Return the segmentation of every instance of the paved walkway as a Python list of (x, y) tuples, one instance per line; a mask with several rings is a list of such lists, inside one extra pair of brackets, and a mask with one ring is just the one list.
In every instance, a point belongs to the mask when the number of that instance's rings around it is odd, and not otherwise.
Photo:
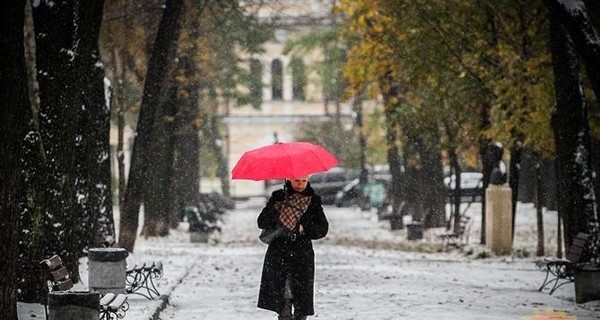
[[(545, 275), (535, 267), (532, 259), (517, 259), (506, 257), (475, 259), (460, 252), (442, 253), (419, 253), (396, 250), (406, 244), (404, 231), (390, 232), (385, 224), (377, 221), (371, 213), (358, 211), (352, 208), (326, 207), (332, 230), (326, 239), (315, 242), (316, 264), (315, 317), (310, 319), (347, 320), (414, 319), (600, 319), (600, 301), (577, 305), (573, 302), (574, 290), (572, 283), (564, 286), (551, 296), (546, 292), (536, 291)], [(239, 204), (237, 209), (224, 217), (224, 233), (209, 244), (190, 243), (185, 227), (165, 239), (139, 239), (135, 252), (128, 260), (163, 259), (165, 275), (158, 283), (163, 296), (160, 300), (150, 301), (138, 296), (129, 296), (130, 307), (125, 320), (158, 319), (203, 319), (212, 320), (277, 319), (274, 313), (256, 308), (256, 299), (265, 246), (258, 241), (255, 219), (263, 202), (258, 201)], [(428, 249), (433, 239), (433, 234), (426, 234), (425, 239), (417, 245)], [(82, 266), (83, 279), (87, 268), (85, 262)]]

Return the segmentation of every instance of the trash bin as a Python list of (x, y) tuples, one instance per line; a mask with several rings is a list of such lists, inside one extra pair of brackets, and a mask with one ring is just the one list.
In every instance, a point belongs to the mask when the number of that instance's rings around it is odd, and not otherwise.
[(104, 295), (109, 292), (116, 294), (120, 294), (125, 293), (126, 279), (126, 258), (129, 252), (123, 248), (91, 248), (89, 251), (88, 261), (89, 269), (89, 287), (91, 291), (97, 291)]
[(574, 274), (575, 292), (575, 297), (576, 303), (584, 303), (589, 301), (600, 300), (600, 267), (589, 263), (587, 263), (582, 265), (576, 269)]
[(50, 292), (48, 296), (48, 320), (98, 320), (99, 316), (100, 293), (96, 292), (61, 291), (57, 291), (55, 292)]
[(390, 229), (393, 230), (398, 230), (403, 229), (404, 225), (402, 220), (403, 218), (401, 215), (397, 214), (393, 214), (389, 216), (390, 224)]
[(423, 223), (419, 221), (413, 221), (406, 224), (407, 241), (408, 240), (416, 240), (423, 239)]

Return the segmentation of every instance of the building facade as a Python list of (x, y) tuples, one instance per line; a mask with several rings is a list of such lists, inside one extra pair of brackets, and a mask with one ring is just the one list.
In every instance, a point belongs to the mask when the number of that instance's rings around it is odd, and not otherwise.
[[(224, 115), (223, 121), (227, 129), (227, 151), (230, 170), (245, 151), (279, 141), (288, 142), (293, 141), (297, 126), (303, 122), (327, 121), (331, 118), (334, 106), (327, 106), (323, 97), (323, 87), (314, 67), (315, 62), (322, 60), (323, 52), (318, 49), (299, 57), (283, 54), (286, 41), (302, 36), (318, 28), (330, 28), (334, 21), (331, 11), (333, 0), (303, 0), (297, 1), (268, 1), (256, 11), (262, 22), (275, 26), (274, 39), (265, 44), (265, 52), (260, 55), (246, 57), (251, 71), (260, 83), (253, 94), (259, 94), (262, 102), (259, 110), (246, 106), (221, 110)], [(264, 194), (264, 182), (257, 181), (233, 180), (231, 184), (231, 196), (236, 197), (258, 196)], [(340, 111), (343, 120), (351, 124), (352, 118), (351, 106), (343, 104)], [(217, 189), (211, 181), (205, 181), (203, 187)]]

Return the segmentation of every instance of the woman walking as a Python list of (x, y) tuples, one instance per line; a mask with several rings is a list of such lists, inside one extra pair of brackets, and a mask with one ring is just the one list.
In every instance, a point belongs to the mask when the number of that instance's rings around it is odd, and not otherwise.
[(328, 222), (323, 210), (320, 196), (316, 195), (311, 187), (307, 176), (286, 180), (284, 188), (274, 192), (256, 220), (260, 229), (272, 229), (283, 225), (285, 232), (270, 243), (265, 256), (262, 273), (258, 302), (258, 307), (276, 312), (279, 320), (304, 320), (310, 315), (314, 315), (314, 279), (315, 267), (312, 240), (319, 239), (325, 237), (328, 231)]

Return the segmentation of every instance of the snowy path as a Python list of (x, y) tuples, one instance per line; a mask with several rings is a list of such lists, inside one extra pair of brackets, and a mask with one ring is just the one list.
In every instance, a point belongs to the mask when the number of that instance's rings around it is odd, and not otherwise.
[[(367, 249), (373, 246), (339, 246), (348, 241), (364, 243), (403, 241), (403, 231), (390, 232), (368, 214), (353, 209), (326, 207), (332, 230), (327, 239), (315, 242), (317, 266), (315, 300), (316, 319), (369, 319), (523, 319), (533, 316), (535, 312), (552, 312), (562, 310), (578, 319), (600, 319), (600, 312), (591, 311), (595, 305), (584, 309), (572, 302), (573, 285), (566, 285), (552, 296), (545, 292), (538, 292), (537, 288), (545, 275), (535, 268), (531, 259), (521, 260), (498, 258), (471, 261), (457, 253), (427, 254), (384, 249)], [(256, 308), (256, 299), (265, 246), (258, 242), (255, 219), (261, 204), (257, 202), (237, 209), (226, 216), (226, 224), (219, 244), (202, 246), (179, 242), (187, 263), (192, 266), (186, 279), (174, 289), (170, 296), (170, 304), (160, 314), (159, 319), (205, 319), (210, 320), (277, 319), (274, 313)]]
[[(373, 213), (357, 211), (353, 208), (325, 207), (330, 223), (330, 233), (326, 238), (315, 242), (316, 264), (315, 316), (308, 319), (348, 320), (427, 319), (576, 319), (581, 320), (600, 319), (600, 300), (578, 305), (574, 303), (574, 284), (565, 285), (552, 295), (537, 290), (545, 274), (534, 267), (533, 258), (517, 259), (510, 257), (475, 259), (458, 251), (442, 253), (424, 253), (400, 251), (398, 247), (419, 246), (429, 248), (435, 244), (434, 230), (427, 230), (424, 241), (406, 242), (404, 230), (391, 232), (386, 222), (378, 222)], [(236, 320), (277, 319), (274, 313), (256, 308), (256, 303), (263, 258), (266, 246), (259, 242), (255, 219), (264, 202), (264, 198), (238, 204), (238, 208), (224, 216), (223, 233), (209, 244), (190, 243), (184, 224), (165, 238), (137, 238), (135, 253), (127, 257), (128, 261), (163, 260), (165, 273), (157, 284), (164, 298), (151, 301), (139, 296), (129, 295), (130, 308), (124, 320)], [(514, 248), (521, 248), (532, 253), (535, 249), (535, 213), (530, 205), (519, 205)], [(42, 305), (20, 305), (20, 319), (43, 319), (44, 314)], [(548, 251), (555, 240), (556, 212), (546, 212), (545, 217)], [(80, 267), (80, 273), (85, 282), (77, 284), (76, 289), (87, 290), (87, 259), (83, 258)], [(475, 223), (470, 240), (477, 244), (479, 216), (474, 214)], [(478, 212), (477, 205), (469, 210)]]

